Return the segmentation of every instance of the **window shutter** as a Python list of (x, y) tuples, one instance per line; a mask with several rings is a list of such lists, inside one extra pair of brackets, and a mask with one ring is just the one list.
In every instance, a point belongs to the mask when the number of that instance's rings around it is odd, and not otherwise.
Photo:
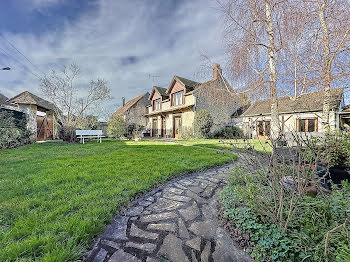
[(296, 119), (296, 131), (299, 132), (300, 132), (300, 119)]
[(315, 122), (315, 132), (318, 132), (318, 117), (316, 117)]

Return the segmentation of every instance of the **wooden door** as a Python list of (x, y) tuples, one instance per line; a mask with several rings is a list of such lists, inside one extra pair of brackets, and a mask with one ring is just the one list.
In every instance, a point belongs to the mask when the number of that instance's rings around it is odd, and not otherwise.
[(179, 138), (180, 134), (181, 136), (181, 132), (182, 126), (181, 118), (180, 116), (178, 117), (174, 117), (174, 138)]
[(45, 116), (37, 116), (37, 140), (40, 141), (44, 141), (48, 140), (53, 139), (53, 121)]
[(152, 136), (155, 137), (157, 136), (158, 132), (158, 121), (157, 119), (153, 119), (152, 126)]

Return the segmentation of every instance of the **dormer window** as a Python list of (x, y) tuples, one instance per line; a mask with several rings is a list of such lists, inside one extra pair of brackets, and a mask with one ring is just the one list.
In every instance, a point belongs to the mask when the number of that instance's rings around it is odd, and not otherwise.
[(174, 106), (183, 105), (184, 103), (184, 91), (178, 91), (180, 92), (173, 93), (172, 96), (172, 106)]
[(156, 98), (153, 102), (153, 110), (161, 110), (161, 100), (159, 97), (157, 100)]

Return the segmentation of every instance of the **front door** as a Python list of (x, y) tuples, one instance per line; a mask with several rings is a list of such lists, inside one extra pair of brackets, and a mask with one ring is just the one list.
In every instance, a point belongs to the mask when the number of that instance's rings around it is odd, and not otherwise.
[(263, 120), (265, 121), (258, 121), (257, 124), (257, 134), (259, 139), (267, 139), (270, 135), (270, 127), (271, 129), (270, 121)]
[(181, 134), (182, 125), (181, 116), (178, 116), (174, 117), (174, 138), (179, 138), (179, 137)]
[(152, 126), (152, 136), (155, 137), (157, 136), (158, 132), (158, 121), (157, 119), (153, 119)]

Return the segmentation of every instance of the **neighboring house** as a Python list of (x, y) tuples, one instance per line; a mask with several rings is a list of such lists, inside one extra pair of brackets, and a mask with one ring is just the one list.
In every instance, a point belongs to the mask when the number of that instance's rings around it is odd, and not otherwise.
[(8, 97), (7, 99), (7, 97), (0, 93), (0, 106), (3, 105), (7, 104)]
[[(322, 122), (321, 124), (323, 105), (324, 91), (319, 91), (317, 92), (303, 94), (295, 100), (293, 100), (289, 97), (283, 97), (278, 99), (279, 118), (281, 125), (282, 133), (295, 132), (300, 132), (308, 134), (315, 134), (323, 132)], [(264, 138), (270, 136), (271, 118), (271, 99), (254, 102), (242, 115), (234, 118), (241, 120), (244, 136), (251, 138)], [(329, 117), (329, 121), (330, 130), (334, 130), (340, 128), (340, 113), (344, 106), (343, 88), (340, 88), (331, 90), (331, 111)]]
[(221, 128), (231, 121), (231, 117), (243, 104), (241, 99), (228, 83), (226, 79), (222, 76), (222, 71), (219, 65), (215, 64), (213, 68), (213, 79), (204, 83), (200, 83), (180, 77), (175, 75), (172, 80), (168, 88), (163, 88), (154, 86), (149, 97), (150, 103), (146, 116), (148, 119), (148, 128), (152, 129), (151, 134), (154, 137), (170, 137), (177, 138), (183, 135), (193, 133), (193, 125), (195, 112), (204, 109), (208, 111), (213, 118), (214, 124), (212, 130), (216, 130)]
[(1, 106), (5, 108), (25, 113), (27, 120), (27, 126), (28, 130), (32, 133), (32, 141), (40, 141), (51, 140), (57, 138), (57, 127), (55, 115), (55, 108), (54, 104), (35, 95), (27, 91), (25, 91), (14, 97), (5, 101)]
[(122, 106), (118, 110), (114, 112), (112, 116), (114, 116), (118, 115), (123, 116), (126, 121), (128, 125), (135, 125), (139, 127), (146, 127), (147, 123), (147, 120), (145, 116), (146, 110), (146, 108), (150, 103), (148, 99), (149, 95), (148, 91), (147, 93), (141, 95), (130, 100), (126, 103), (125, 102), (125, 98), (122, 99)]

